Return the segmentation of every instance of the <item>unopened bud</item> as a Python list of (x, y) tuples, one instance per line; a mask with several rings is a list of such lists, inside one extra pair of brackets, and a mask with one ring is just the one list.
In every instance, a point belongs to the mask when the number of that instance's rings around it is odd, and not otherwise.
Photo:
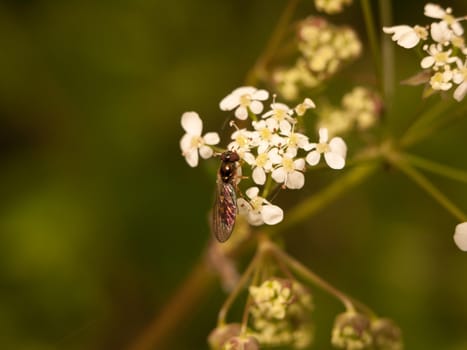
[(402, 338), (400, 329), (392, 320), (381, 318), (383, 319), (378, 319), (372, 322), (371, 329), (373, 336), (374, 345), (377, 350), (403, 350), (403, 345)]
[(227, 341), (223, 349), (224, 350), (258, 350), (260, 349), (259, 344), (255, 337), (252, 336), (246, 337), (237, 336), (232, 338)]
[(208, 341), (209, 345), (212, 350), (221, 350), (228, 340), (239, 335), (240, 333), (241, 325), (238, 323), (230, 323), (216, 328), (210, 333), (208, 337)]
[(357, 350), (370, 348), (372, 341), (369, 319), (364, 315), (353, 312), (347, 312), (338, 315), (335, 320), (334, 327), (333, 327), (331, 343), (336, 347), (349, 350)]

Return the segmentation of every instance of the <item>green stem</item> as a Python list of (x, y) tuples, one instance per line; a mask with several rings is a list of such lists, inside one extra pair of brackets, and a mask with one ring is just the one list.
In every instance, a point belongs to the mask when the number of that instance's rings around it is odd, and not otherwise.
[(365, 179), (375, 172), (377, 168), (377, 163), (373, 162), (371, 163), (357, 166), (343, 174), (338, 180), (332, 183), (327, 187), (300, 203), (289, 211), (283, 223), (276, 226), (271, 226), (268, 230), (268, 235), (274, 235), (286, 231), (291, 227), (310, 217), (330, 203), (351, 188), (359, 184)]
[(270, 241), (266, 241), (268, 251), (279, 260), (284, 262), (288, 267), (298, 275), (304, 279), (339, 299), (348, 311), (356, 311), (350, 297), (349, 297), (339, 290), (324, 280), (292, 257), (287, 254)]
[(467, 215), (464, 213), (454, 204), (439, 190), (425, 177), (408, 163), (402, 156), (393, 154), (388, 157), (388, 160), (395, 166), (409, 177), (413, 181), (428, 193), (434, 199), (457, 219), (462, 222), (467, 221)]
[(234, 290), (231, 292), (219, 311), (218, 320), (218, 326), (223, 326), (225, 323), (226, 317), (229, 310), (235, 300), (241, 291), (243, 287), (247, 284), (248, 280), (251, 276), (260, 260), (262, 255), (262, 253), (259, 249), (256, 254), (245, 271), (241, 277)]
[(410, 154), (405, 153), (403, 156), (405, 160), (406, 160), (414, 166), (448, 178), (466, 183), (467, 183), (467, 171), (464, 171), (447, 166), (443, 164), (437, 163), (430, 160), (426, 159)]
[(255, 85), (260, 77), (261, 78), (270, 60), (275, 54), (284, 36), (288, 29), (288, 26), (292, 18), (299, 1), (300, 0), (289, 0), (279, 19), (269, 40), (262, 54), (260, 55), (252, 69), (248, 73), (244, 83), (247, 85)]
[[(382, 37), (382, 58), (382, 84), (384, 96), (385, 106), (388, 115), (390, 115), (393, 105), (393, 101), (395, 81), (395, 71), (394, 48), (393, 42), (387, 34)], [(380, 17), (382, 26), (392, 26), (392, 8), (390, 0), (379, 0)]]
[(426, 111), (418, 115), (417, 119), (412, 123), (406, 131), (401, 140), (401, 145), (405, 146), (411, 144), (415, 138), (417, 140), (418, 135), (426, 130), (424, 126), (428, 125), (438, 118), (442, 114), (446, 112), (453, 104), (452, 101), (448, 102), (444, 100), (440, 100), (438, 103), (433, 106), (428, 107)]
[(376, 27), (372, 10), (371, 5), (369, 0), (361, 0), (361, 5), (365, 21), (366, 30), (367, 32), (369, 43), (372, 54), (377, 78), (380, 85), (380, 90), (383, 91), (383, 87), (382, 84), (383, 80), (382, 75), (382, 69), (381, 67), (382, 63), (379, 45), (377, 40)]

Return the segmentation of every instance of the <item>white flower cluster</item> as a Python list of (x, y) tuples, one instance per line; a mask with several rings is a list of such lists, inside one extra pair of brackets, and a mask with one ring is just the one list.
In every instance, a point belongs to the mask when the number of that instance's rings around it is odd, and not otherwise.
[(342, 12), (345, 5), (350, 5), (352, 2), (352, 0), (315, 0), (315, 6), (318, 11), (320, 11), (324, 12), (328, 14), (336, 14)]
[(272, 278), (265, 281), (259, 286), (250, 286), (249, 291), (254, 303), (250, 309), (252, 324), (247, 333), (253, 336), (263, 345), (270, 346), (290, 346), (297, 349), (305, 348), (309, 346), (313, 339), (313, 326), (310, 318), (310, 314), (313, 308), (311, 294), (301, 285), (293, 281), (276, 278)]
[(355, 127), (359, 130), (365, 130), (371, 127), (378, 121), (382, 108), (382, 104), (381, 100), (376, 93), (367, 88), (361, 86), (357, 86), (348, 93), (344, 95), (341, 102), (341, 106), (337, 107), (335, 106), (325, 105), (317, 111), (319, 118), (318, 125), (322, 128), (326, 128), (331, 135), (340, 134), (350, 131)]
[(310, 17), (300, 23), (298, 31), (298, 44), (299, 56), (294, 65), (289, 68), (283, 68), (276, 71), (274, 75), (274, 79), (282, 96), (289, 100), (296, 99), (299, 94), (301, 88), (313, 88), (336, 73), (344, 64), (359, 56), (361, 52), (362, 46), (354, 30), (347, 27), (339, 27), (331, 24), (321, 17)]
[[(304, 115), (308, 109), (315, 108), (313, 101), (307, 98), (293, 109), (285, 104), (273, 101), (269, 109), (262, 114), (264, 107), (263, 102), (269, 98), (269, 93), (265, 90), (259, 90), (253, 87), (240, 87), (224, 98), (220, 103), (221, 110), (234, 112), (235, 117), (243, 124), (247, 123), (242, 121), (250, 117), (251, 127), (238, 128), (235, 123), (231, 122), (235, 129), (231, 136), (231, 141), (227, 146), (227, 150), (234, 151), (240, 156), (239, 173), (250, 175), (255, 185), (246, 190), (246, 197), (237, 199), (240, 214), (244, 214), (251, 225), (259, 225), (266, 224), (273, 225), (282, 221), (283, 217), (282, 209), (272, 204), (260, 195), (260, 190), (258, 186), (271, 187), (272, 181), (284, 188), (293, 189), (299, 189), (304, 186), (306, 165), (313, 166), (318, 163), (322, 154), (328, 166), (334, 169), (340, 169), (344, 168), (347, 149), (345, 142), (339, 136), (329, 139), (327, 130), (323, 128), (319, 130), (319, 142), (311, 142), (305, 134), (295, 131), (298, 127), (298, 117)], [(196, 112), (185, 112), (182, 117), (182, 126), (186, 133), (182, 138), (180, 142), (182, 153), (189, 165), (193, 167), (197, 166), (199, 155), (206, 160), (216, 154), (213, 147), (221, 141), (218, 133), (212, 132), (202, 135), (202, 121)], [(215, 148), (217, 154), (223, 150)], [(247, 168), (245, 172), (242, 166)]]
[(384, 27), (383, 31), (388, 34), (392, 34), (392, 39), (399, 45), (405, 48), (412, 48), (416, 46), (420, 43), (424, 43), (422, 47), (426, 55), (420, 62), (421, 67), (431, 73), (428, 77), (431, 88), (436, 91), (446, 91), (456, 86), (453, 96), (457, 101), (461, 101), (465, 96), (467, 92), (467, 49), (464, 38), (464, 30), (461, 22), (467, 18), (466, 16), (458, 18), (454, 17), (451, 8), (443, 8), (437, 4), (427, 3), (424, 9), (424, 16), (438, 20), (427, 26), (418, 26), (401, 25), (390, 27)]

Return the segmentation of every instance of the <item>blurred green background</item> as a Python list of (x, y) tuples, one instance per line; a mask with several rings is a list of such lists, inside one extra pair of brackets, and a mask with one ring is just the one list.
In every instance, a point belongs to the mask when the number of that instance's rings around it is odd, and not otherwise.
[[(158, 312), (201, 255), (208, 240), (207, 213), (212, 202), (216, 163), (215, 159), (196, 169), (189, 168), (180, 154), (178, 142), (181, 136), (180, 117), (185, 110), (197, 110), (205, 122), (205, 130), (219, 130), (226, 119), (217, 106), (221, 98), (238, 86), (262, 49), (284, 6), (284, 1), (173, 1), (127, 0), (105, 1), (3, 0), (0, 4), (0, 184), (1, 194), (0, 229), (0, 349), (125, 349)], [(380, 314), (395, 319), (403, 329), (407, 349), (467, 349), (467, 255), (455, 248), (451, 238), (457, 221), (396, 170), (382, 169), (378, 174), (319, 213), (286, 237), (288, 251), (338, 287), (373, 307)], [(206, 336), (215, 325), (216, 314), (225, 296), (218, 286), (207, 295), (211, 302), (199, 305), (169, 337), (168, 349), (206, 349)], [(413, 152), (466, 170), (467, 118), (462, 119), (418, 146)], [(316, 296), (316, 348), (328, 349), (333, 317), (341, 310), (337, 302), (317, 291)], [(421, 88), (399, 87), (394, 108), (400, 111), (400, 125), (406, 125), (418, 106)], [(394, 23), (425, 23), (422, 1), (394, 1)], [(307, 190), (287, 194), (285, 199), (295, 202), (316, 191), (340, 175), (330, 170), (308, 176)], [(457, 204), (467, 211), (467, 185), (429, 176)], [(417, 56), (396, 47), (398, 79), (408, 78), (417, 68)], [(353, 22), (362, 39), (366, 40), (358, 2), (344, 14), (336, 17), (336, 23)], [(442, 2), (454, 6), (454, 14), (467, 15), (465, 1)], [(311, 0), (303, 1), (299, 8), (302, 18), (314, 12)], [(369, 75), (367, 57), (353, 66)]]

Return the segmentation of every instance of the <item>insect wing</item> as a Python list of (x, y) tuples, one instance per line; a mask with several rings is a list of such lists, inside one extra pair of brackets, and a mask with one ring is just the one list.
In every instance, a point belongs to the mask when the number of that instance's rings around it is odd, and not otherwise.
[(213, 231), (215, 236), (219, 242), (225, 242), (230, 236), (233, 230), (237, 213), (236, 192), (234, 185), (229, 182), (224, 182), (219, 179), (218, 178), (216, 190), (216, 197), (212, 215), (213, 215)]

